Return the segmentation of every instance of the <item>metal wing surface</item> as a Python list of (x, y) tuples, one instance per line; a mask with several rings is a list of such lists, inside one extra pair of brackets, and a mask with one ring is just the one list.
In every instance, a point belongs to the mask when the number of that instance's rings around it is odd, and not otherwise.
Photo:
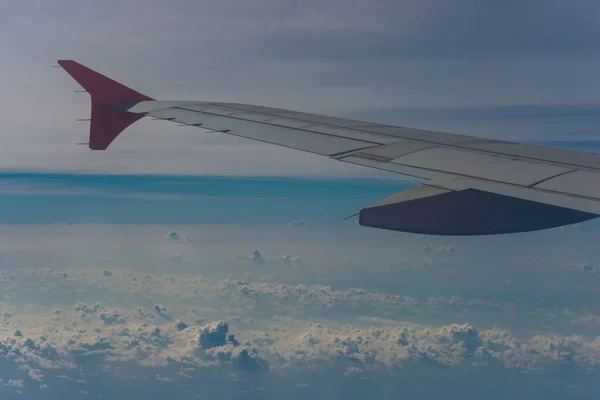
[[(133, 121), (142, 116), (147, 116), (317, 154), (337, 160), (423, 179), (423, 184), (366, 207), (359, 212), (359, 223), (365, 226), (416, 233), (446, 235), (482, 235), (532, 231), (565, 225), (596, 218), (600, 213), (600, 155), (590, 153), (545, 147), (345, 119), (267, 107), (234, 103), (155, 101), (135, 92), (119, 103), (112, 98), (106, 105), (113, 112), (132, 116)], [(102, 127), (96, 129), (95, 138), (93, 114), (90, 144), (91, 149), (105, 149), (118, 134)], [(64, 61), (62, 65), (70, 74), (73, 67)]]

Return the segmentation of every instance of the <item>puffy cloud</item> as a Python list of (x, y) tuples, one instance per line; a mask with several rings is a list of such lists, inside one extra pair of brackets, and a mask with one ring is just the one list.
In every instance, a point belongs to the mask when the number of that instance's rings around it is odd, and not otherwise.
[(20, 388), (24, 387), (24, 382), (23, 380), (19, 380), (9, 379), (7, 383), (4, 385), (11, 387), (16, 387)]
[(271, 259), (271, 263), (279, 264), (280, 263), (286, 265), (292, 265), (297, 267), (301, 267), (304, 265), (302, 259), (299, 257), (293, 257), (288, 255), (284, 255), (278, 258), (273, 258)]
[(436, 252), (446, 252), (453, 253), (455, 252), (455, 248), (451, 246), (441, 246), (437, 248), (436, 247)]
[(255, 348), (251, 347), (239, 347), (230, 343), (210, 349), (207, 353), (208, 354), (216, 359), (233, 363), (233, 367), (248, 370), (262, 370), (268, 368), (268, 363), (260, 356)]
[(177, 331), (181, 331), (186, 329), (188, 326), (185, 322), (181, 320), (178, 320), (174, 322), (173, 326)]
[(229, 330), (229, 326), (227, 322), (223, 321), (219, 321), (206, 326), (201, 329), (198, 338), (198, 342), (200, 346), (207, 349), (213, 347), (224, 346), (227, 342), (227, 334)]
[(99, 314), (100, 319), (103, 321), (105, 325), (121, 325), (125, 323), (126, 322), (124, 318), (117, 312), (116, 311), (112, 311), (112, 312), (105, 313), (103, 312)]
[(587, 262), (580, 262), (582, 261), (575, 263), (569, 265), (569, 269), (570, 268), (581, 270), (587, 272), (599, 273), (600, 271), (600, 267), (594, 264)]
[(72, 309), (76, 311), (80, 311), (84, 314), (95, 313), (101, 308), (100, 304), (96, 303), (90, 305), (84, 304), (86, 303), (78, 302)]
[(171, 313), (169, 311), (166, 306), (156, 304), (155, 306), (154, 304), (154, 310), (156, 314), (163, 318), (168, 320), (172, 319)]
[(265, 260), (263, 257), (262, 253), (258, 250), (254, 250), (251, 255), (239, 257), (239, 259), (252, 262), (253, 263), (259, 265), (265, 264)]
[[(569, 371), (579, 376), (595, 373), (600, 357), (598, 340), (591, 337), (554, 334), (513, 334), (485, 323), (449, 323), (442, 320), (471, 321), (481, 314), (521, 321), (533, 318), (531, 308), (520, 309), (521, 305), (451, 297), (419, 298), (356, 288), (341, 290), (325, 285), (293, 285), (258, 281), (258, 273), (241, 280), (229, 279), (214, 282), (199, 276), (158, 275), (112, 269), (113, 275), (108, 280), (100, 269), (83, 271), (21, 271), (10, 282), (18, 290), (26, 283), (34, 282), (37, 289), (73, 293), (74, 288), (93, 287), (92, 296), (82, 297), (74, 306), (31, 308), (18, 309), (0, 332), (0, 363), (7, 362), (9, 373), (1, 378), (24, 381), (24, 390), (35, 387), (36, 393), (46, 384), (43, 390), (53, 394), (68, 381), (79, 390), (77, 380), (92, 381), (96, 379), (86, 371), (118, 370), (124, 380), (143, 375), (169, 388), (200, 379), (198, 375), (223, 376), (237, 374), (235, 379), (242, 380), (245, 373), (269, 374), (279, 382), (295, 379), (292, 386), (305, 384), (311, 371), (319, 373), (303, 391), (336, 379), (372, 379), (374, 374), (401, 371), (412, 380), (438, 373), (465, 377), (475, 371), (481, 374), (519, 373), (532, 379), (539, 374), (548, 377), (556, 371)], [(553, 319), (569, 322), (585, 317), (570, 310), (543, 309)], [(116, 301), (95, 302), (96, 295), (117, 297)], [(151, 304), (149, 299), (160, 298), (162, 304)], [(8, 306), (0, 303), (0, 312), (8, 312)], [(147, 309), (132, 303), (151, 305)], [(17, 328), (21, 336), (12, 335)], [(94, 394), (91, 384), (86, 390)], [(133, 299), (126, 305), (122, 299)]]
[(166, 236), (165, 235), (165, 239), (173, 241), (180, 241), (179, 235), (175, 232), (171, 231), (173, 232), (168, 232)]
[[(504, 331), (496, 329), (481, 331), (469, 324), (455, 324), (438, 327), (428, 327), (399, 325), (374, 328), (362, 328), (351, 325), (337, 327), (316, 323), (283, 322), (276, 325), (276, 335), (257, 331), (244, 333), (241, 343), (231, 335), (227, 321), (217, 321), (201, 326), (195, 326), (179, 329), (177, 324), (161, 324), (143, 315), (127, 323), (116, 327), (92, 322), (83, 322), (90, 327), (70, 333), (66, 328), (51, 330), (49, 334), (29, 337), (6, 337), (0, 343), (0, 355), (16, 361), (61, 366), (69, 365), (69, 356), (99, 356), (114, 362), (121, 360), (151, 361), (161, 363), (168, 358), (182, 361), (192, 356), (200, 366), (204, 362), (225, 362), (237, 368), (257, 370), (286, 368), (289, 363), (296, 365), (308, 365), (320, 361), (341, 362), (358, 369), (347, 370), (353, 373), (380, 367), (397, 368), (408, 362), (421, 362), (449, 366), (498, 363), (508, 368), (525, 371), (550, 369), (555, 365), (569, 365), (573, 368), (592, 371), (600, 360), (600, 345), (577, 336), (537, 335), (525, 342)], [(45, 375), (37, 369), (30, 373), (40, 380)], [(136, 315), (133, 310), (119, 310), (123, 314)]]

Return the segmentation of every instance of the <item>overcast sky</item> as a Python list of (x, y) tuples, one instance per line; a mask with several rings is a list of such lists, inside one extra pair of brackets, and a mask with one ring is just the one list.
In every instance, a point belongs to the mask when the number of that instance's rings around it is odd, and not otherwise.
[[(106, 153), (92, 154), (84, 147), (73, 144), (87, 140), (87, 122), (74, 122), (89, 115), (88, 95), (71, 92), (79, 86), (62, 70), (50, 67), (60, 58), (74, 59), (157, 99), (237, 101), (472, 134), (513, 139), (580, 139), (595, 134), (600, 96), (599, 5), (594, 1), (551, 2), (530, 0), (494, 2), (469, 0), (371, 1), (304, 1), (274, 0), (240, 1), (151, 0), (139, 1), (12, 0), (0, 2), (0, 41), (2, 49), (0, 105), (3, 109), (0, 168), (6, 170), (49, 170), (247, 175), (373, 176), (371, 171), (288, 150), (217, 135), (202, 135), (200, 130), (144, 120), (133, 125)], [(523, 118), (523, 110), (537, 110)]]

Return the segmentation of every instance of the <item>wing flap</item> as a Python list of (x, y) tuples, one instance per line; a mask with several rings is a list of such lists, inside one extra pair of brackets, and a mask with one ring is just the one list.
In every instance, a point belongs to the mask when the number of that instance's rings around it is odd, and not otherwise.
[(515, 184), (523, 186), (529, 186), (549, 178), (574, 170), (570, 168), (544, 163), (518, 159), (486, 153), (451, 148), (433, 147), (410, 153), (390, 161), (395, 164), (446, 172), (457, 175), (474, 177)]
[(596, 169), (600, 169), (600, 158), (598, 154), (565, 149), (539, 146), (527, 144), (507, 142), (486, 139), (463, 144), (465, 148), (487, 152), (494, 154), (500, 154), (560, 164), (569, 166)]
[(429, 180), (441, 180), (450, 179), (454, 177), (452, 174), (446, 174), (446, 173), (408, 166), (399, 165), (375, 158), (374, 158), (369, 155), (360, 155), (363, 153), (354, 153), (356, 154), (338, 159), (341, 161), (368, 167), (412, 177)]
[(439, 181), (428, 183), (436, 186), (442, 188), (455, 191), (461, 191), (469, 189), (474, 189), (502, 195), (546, 204), (600, 215), (600, 199), (573, 195), (574, 194), (531, 187), (525, 187), (478, 179), (464, 178), (460, 177), (444, 181)]
[(589, 171), (579, 170), (568, 174), (564, 174), (545, 181), (540, 183), (535, 186), (537, 188), (571, 194), (573, 195), (600, 199), (600, 173)]

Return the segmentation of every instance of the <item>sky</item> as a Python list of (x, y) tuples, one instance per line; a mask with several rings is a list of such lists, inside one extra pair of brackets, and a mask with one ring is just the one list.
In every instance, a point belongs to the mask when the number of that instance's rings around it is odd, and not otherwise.
[(242, 102), (390, 124), (600, 152), (597, 128), (600, 122), (600, 68), (599, 4), (586, 0), (568, 2), (443, 0), (253, 1), (143, 1), (8, 0), (0, 2), (1, 86), (0, 188), (0, 398), (5, 399), (195, 399), (440, 399), (595, 399), (600, 388), (600, 276), (599, 221), (523, 234), (482, 237), (441, 237), (400, 233), (361, 227), (352, 216), (363, 207), (418, 184), (413, 180), (252, 141), (144, 119), (131, 126), (105, 152), (93, 152), (74, 143), (87, 141), (88, 128), (89, 98), (63, 70), (52, 67), (58, 59), (73, 59), (156, 99)]
[(92, 152), (74, 143), (87, 141), (88, 123), (75, 121), (89, 116), (88, 94), (71, 92), (80, 87), (61, 69), (52, 67), (57, 59), (74, 59), (156, 99), (244, 102), (365, 120), (518, 141), (595, 141), (600, 90), (597, 72), (600, 68), (597, 19), (600, 7), (592, 0), (577, 0), (568, 4), (533, 0), (496, 2), (465, 0), (398, 1), (394, 0), (305, 2), (267, 0), (230, 2), (178, 0), (167, 3), (149, 0), (142, 6), (136, 1), (23, 0), (0, 3), (0, 38), (4, 51), (0, 73), (5, 77), (0, 95), (3, 112), (11, 117), (3, 121), (0, 169), (10, 171), (49, 169), (62, 172), (155, 173), (222, 175), (384, 177), (388, 175), (310, 155), (217, 134), (202, 134), (199, 129), (178, 127), (166, 122), (143, 120), (130, 127), (106, 153)]

